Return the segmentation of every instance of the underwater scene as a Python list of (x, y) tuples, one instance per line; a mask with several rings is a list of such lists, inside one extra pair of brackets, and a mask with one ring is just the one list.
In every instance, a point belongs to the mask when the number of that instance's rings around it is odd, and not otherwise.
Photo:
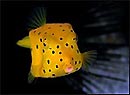
[(129, 1), (104, 1), (99, 1), (18, 1), (1, 1), (1, 27), (2, 49), (1, 80), (2, 94), (53, 94), (59, 95), (64, 94), (82, 95), (93, 94), (129, 94)]

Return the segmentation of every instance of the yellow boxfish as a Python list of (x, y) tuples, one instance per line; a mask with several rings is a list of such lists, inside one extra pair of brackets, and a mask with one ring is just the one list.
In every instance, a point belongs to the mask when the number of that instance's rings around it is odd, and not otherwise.
[[(24, 37), (23, 39), (18, 41), (17, 44), (18, 45), (23, 47), (30, 48), (31, 50), (32, 61), (29, 76), (29, 81), (34, 77), (51, 78), (53, 78), (68, 75), (68, 74), (76, 72), (78, 70), (87, 62), (89, 63), (90, 59), (92, 59), (94, 53), (95, 55), (95, 51), (90, 51), (82, 53), (79, 51), (77, 43), (77, 38), (76, 34), (73, 29), (70, 23), (46, 23), (45, 17), (44, 15), (38, 16), (38, 13), (43, 14), (45, 13), (41, 11), (44, 9), (40, 8), (40, 13), (38, 9), (36, 13), (37, 16), (32, 16), (34, 17), (32, 21), (31, 19), (31, 22), (33, 26), (37, 26), (35, 28), (30, 30), (29, 32), (29, 36)], [(31, 76), (32, 76), (31, 79), (30, 76)]]

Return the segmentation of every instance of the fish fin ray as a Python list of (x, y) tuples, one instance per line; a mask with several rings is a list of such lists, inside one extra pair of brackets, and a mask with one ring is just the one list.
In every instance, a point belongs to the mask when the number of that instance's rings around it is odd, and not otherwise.
[(35, 29), (38, 27), (39, 27), (45, 24), (46, 22), (46, 13), (44, 7), (36, 7), (32, 12), (30, 17), (29, 15), (28, 23), (27, 24), (27, 28), (28, 30)]
[(97, 51), (96, 50), (92, 50), (90, 51), (89, 51), (82, 53), (83, 59), (83, 68), (84, 66), (86, 70), (87, 69), (89, 65), (95, 61), (97, 56)]

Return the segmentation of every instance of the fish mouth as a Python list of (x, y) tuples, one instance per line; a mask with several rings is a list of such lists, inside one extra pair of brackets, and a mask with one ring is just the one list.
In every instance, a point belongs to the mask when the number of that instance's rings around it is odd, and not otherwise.
[(71, 73), (73, 70), (73, 66), (66, 66), (64, 70), (66, 74), (67, 73)]

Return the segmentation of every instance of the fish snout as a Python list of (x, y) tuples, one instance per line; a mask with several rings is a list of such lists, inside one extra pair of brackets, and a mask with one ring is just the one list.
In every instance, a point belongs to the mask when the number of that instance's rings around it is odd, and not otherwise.
[(64, 69), (65, 73), (71, 73), (73, 71), (73, 67), (70, 63), (69, 65), (66, 65)]

